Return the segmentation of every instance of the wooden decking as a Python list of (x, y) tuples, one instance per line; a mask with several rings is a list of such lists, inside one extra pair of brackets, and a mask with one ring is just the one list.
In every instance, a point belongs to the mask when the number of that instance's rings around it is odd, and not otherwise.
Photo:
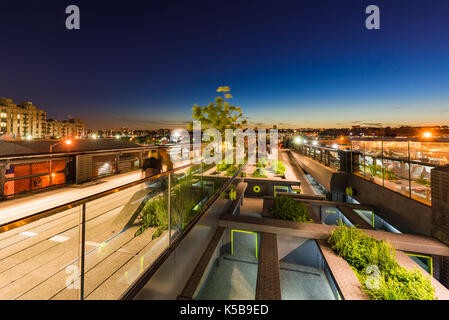
[(277, 240), (276, 234), (264, 233), (263, 231), (260, 235), (260, 244), (257, 280), (255, 299), (258, 300), (281, 300), (280, 270), (278, 255)]

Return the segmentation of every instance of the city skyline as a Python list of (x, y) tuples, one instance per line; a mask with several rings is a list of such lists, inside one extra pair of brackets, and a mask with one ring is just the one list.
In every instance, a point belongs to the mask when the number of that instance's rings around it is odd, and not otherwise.
[[(2, 69), (5, 76), (0, 79), (1, 96), (11, 97), (15, 101), (30, 101), (48, 111), (49, 118), (82, 118), (89, 129), (132, 127), (138, 129), (147, 129), (184, 127), (191, 119), (191, 109), (194, 104), (206, 105), (217, 96), (216, 88), (221, 85), (230, 85), (234, 97), (232, 103), (242, 108), (244, 115), (251, 126), (292, 128), (307, 127), (317, 128), (361, 126), (426, 126), (447, 124), (449, 97), (446, 89), (449, 83), (449, 44), (445, 40), (449, 34), (445, 14), (449, 8), (446, 2), (436, 1), (432, 7), (423, 8), (419, 1), (376, 2), (381, 11), (381, 30), (366, 30), (365, 25), (367, 1), (338, 3), (321, 0), (312, 2), (281, 1), (276, 4), (264, 2), (228, 2), (224, 5), (199, 1), (188, 4), (175, 1), (160, 3), (131, 1), (133, 6), (126, 7), (101, 1), (94, 3), (79, 1), (82, 25), (80, 30), (72, 31), (64, 29), (65, 9), (69, 2), (38, 4), (27, 1), (3, 2), (1, 10), (10, 13), (1, 21), (0, 35), (13, 50), (3, 52)], [(12, 23), (20, 17), (23, 24)], [(20, 50), (25, 45), (33, 50)]]

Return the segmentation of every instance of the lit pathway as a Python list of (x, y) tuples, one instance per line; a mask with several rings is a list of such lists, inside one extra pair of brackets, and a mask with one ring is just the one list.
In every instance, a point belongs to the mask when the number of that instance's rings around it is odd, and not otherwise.
[[(39, 193), (21, 198), (0, 202), (0, 225), (26, 217), (39, 212), (53, 208), (103, 192), (144, 178), (142, 170), (140, 170), (130, 172), (107, 177), (81, 185), (77, 187), (69, 186), (49, 191)], [(177, 163), (175, 167), (179, 167), (188, 164), (189, 160), (183, 162)]]
[(73, 187), (69, 186), (54, 190), (40, 193), (20, 198), (2, 202), (0, 202), (0, 224), (2, 224), (26, 217), (39, 212), (72, 202), (117, 187), (136, 181), (142, 178), (142, 170), (131, 172), (108, 177), (98, 180), (100, 183), (93, 185), (86, 184), (86, 187)]
[(312, 195), (316, 195), (314, 190), (303, 171), (291, 153), (290, 150), (282, 150), (279, 154), (280, 158), (284, 163), (286, 167), (285, 175), (288, 180), (298, 180), (301, 182), (300, 189), (302, 190), (301, 194)]

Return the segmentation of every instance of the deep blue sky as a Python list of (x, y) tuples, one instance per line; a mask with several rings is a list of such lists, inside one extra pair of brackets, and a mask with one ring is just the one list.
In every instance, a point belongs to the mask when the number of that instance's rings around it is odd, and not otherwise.
[[(258, 126), (277, 124), (281, 127), (347, 127), (354, 124), (411, 125), (449, 124), (449, 1), (445, 0), (323, 0), (221, 1), (207, 0), (120, 1), (76, 0), (40, 1), (2, 0), (0, 4), (0, 96), (13, 98), (17, 102), (30, 100), (48, 112), (49, 117), (63, 119), (69, 116), (84, 119), (90, 128), (125, 126), (139, 128), (172, 127), (189, 121), (193, 104), (206, 104), (215, 98), (218, 85), (231, 86), (234, 104), (242, 107), (250, 122)], [(81, 12), (81, 31), (65, 30), (65, 7), (70, 4), (79, 5)], [(379, 5), (381, 12), (381, 30), (370, 31), (365, 28), (365, 8), (371, 4)]]

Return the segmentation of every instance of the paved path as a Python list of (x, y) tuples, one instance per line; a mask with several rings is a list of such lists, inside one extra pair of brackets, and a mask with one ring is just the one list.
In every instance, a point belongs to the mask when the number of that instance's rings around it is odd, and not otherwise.
[(313, 195), (317, 195), (314, 190), (306, 176), (304, 172), (296, 161), (291, 154), (290, 150), (282, 150), (279, 155), (282, 160), (286, 166), (286, 178), (289, 180), (299, 180), (301, 183), (300, 188), (302, 192), (300, 194)]
[(54, 190), (40, 193), (16, 199), (0, 202), (0, 224), (3, 224), (32, 215), (33, 214), (75, 201), (117, 187), (130, 183), (143, 178), (141, 170), (131, 172), (117, 175), (98, 180), (98, 184), (82, 187), (73, 187), (69, 186)]

